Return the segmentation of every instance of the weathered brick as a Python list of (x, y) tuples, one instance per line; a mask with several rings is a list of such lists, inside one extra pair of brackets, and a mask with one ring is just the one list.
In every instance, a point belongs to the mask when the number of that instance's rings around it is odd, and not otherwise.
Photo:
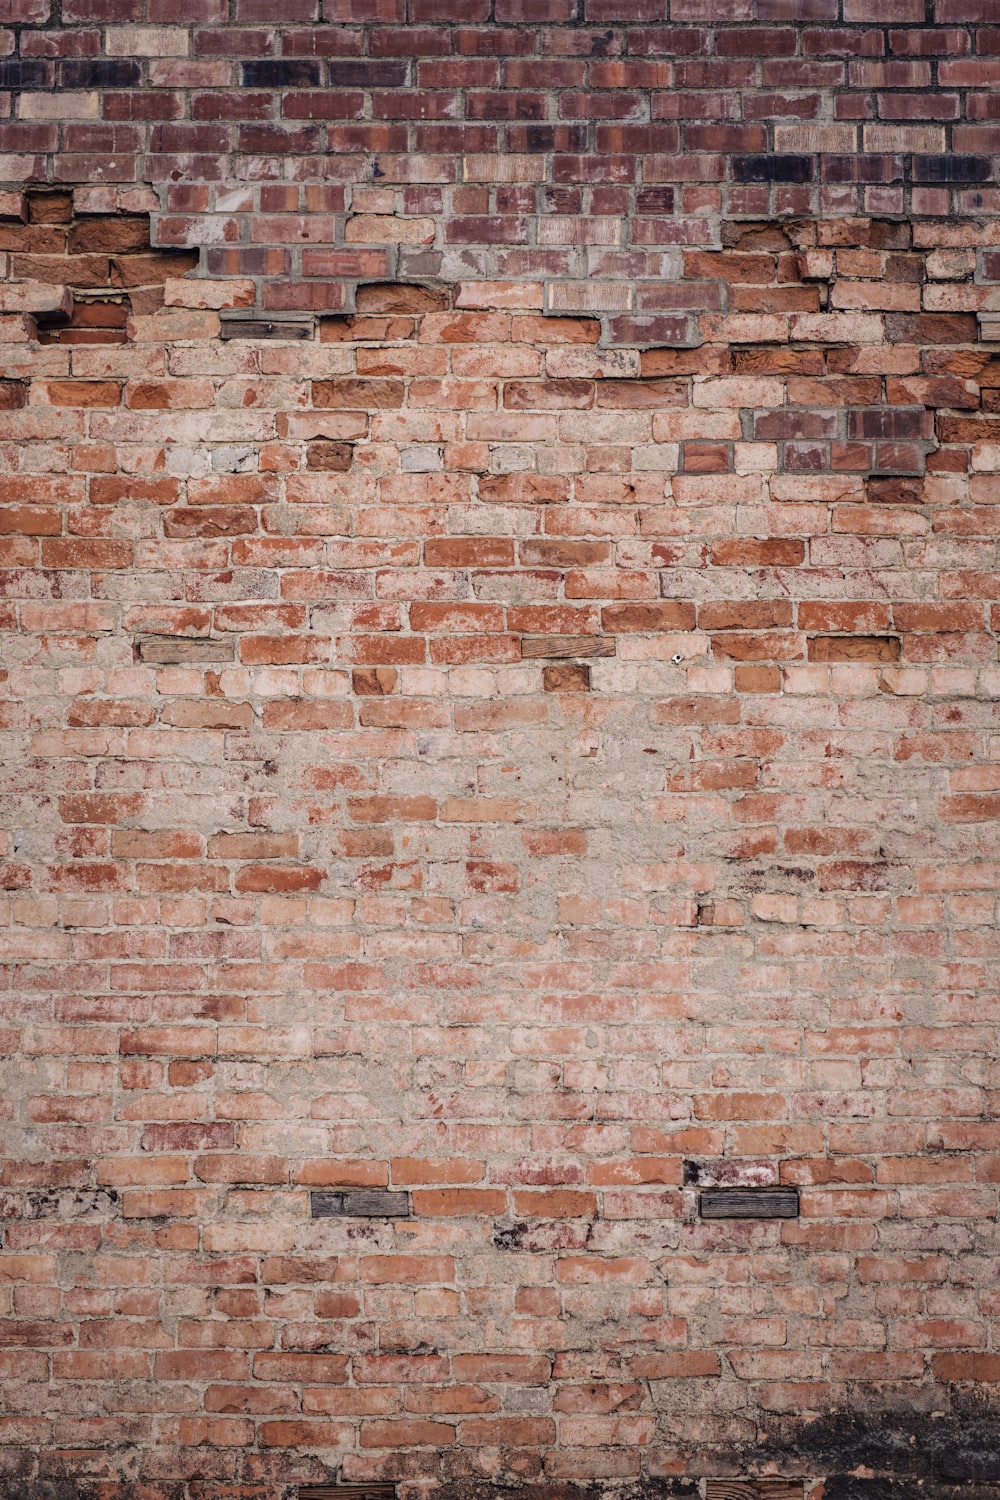
[[(800, 1493), (802, 1419), (835, 1413), (809, 1455), (810, 1487), (892, 1494), (912, 1481), (916, 1433), (927, 1500), (990, 1482), (991, 1449), (953, 1391), (993, 1383), (989, 1245), (1000, 1159), (987, 1067), (999, 784), (991, 725), (1000, 594), (993, 569), (1000, 377), (993, 354), (997, 44), (982, 0), (844, 0), (587, 0), (289, 2), (154, 0), (10, 0), (0, 11), (0, 81), (19, 91), (0, 130), (0, 335), (6, 344), (0, 501), (3, 954), (0, 1359), (11, 1482), (167, 1500), (277, 1500), (292, 1485), (523, 1486)], [(779, 1224), (698, 1217), (697, 1191), (783, 1191), (802, 1213)]]

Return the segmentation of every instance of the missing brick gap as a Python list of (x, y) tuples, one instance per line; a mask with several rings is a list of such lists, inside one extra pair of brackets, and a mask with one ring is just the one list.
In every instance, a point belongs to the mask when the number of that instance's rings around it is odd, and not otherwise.
[(73, 217), (73, 192), (61, 191), (37, 191), (29, 189), (25, 196), (29, 222), (33, 224), (60, 224), (72, 222)]
[(127, 341), (127, 325), (132, 305), (125, 291), (94, 290), (74, 290), (70, 313), (41, 314), (36, 318), (39, 344), (119, 344)]

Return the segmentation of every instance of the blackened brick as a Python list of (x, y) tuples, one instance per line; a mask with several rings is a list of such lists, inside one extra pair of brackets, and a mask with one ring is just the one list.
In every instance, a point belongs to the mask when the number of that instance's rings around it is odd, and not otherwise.
[(813, 162), (811, 157), (804, 155), (774, 154), (755, 154), (751, 155), (738, 155), (733, 158), (733, 174), (736, 181), (741, 183), (758, 182), (787, 182), (802, 183), (811, 181), (813, 176)]
[(322, 63), (309, 59), (289, 59), (269, 60), (244, 62), (241, 66), (241, 82), (248, 87), (318, 87), (321, 82)]
[(133, 59), (75, 59), (62, 62), (59, 66), (59, 83), (62, 88), (70, 89), (125, 88), (138, 87), (141, 82), (141, 67), (138, 61)]
[(406, 62), (357, 60), (335, 60), (328, 63), (328, 81), (331, 87), (386, 88), (404, 86), (407, 81), (407, 66)]
[(913, 159), (913, 174), (915, 182), (938, 183), (969, 182), (989, 182), (992, 178), (992, 164), (989, 157), (972, 155), (915, 155)]
[(15, 90), (51, 89), (53, 82), (53, 68), (51, 63), (41, 59), (23, 59), (11, 58), (0, 61), (0, 88)]

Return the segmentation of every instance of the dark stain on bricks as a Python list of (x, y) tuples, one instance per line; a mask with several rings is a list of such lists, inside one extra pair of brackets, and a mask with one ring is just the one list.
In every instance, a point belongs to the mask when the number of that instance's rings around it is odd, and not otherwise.
[(302, 59), (268, 59), (245, 62), (241, 65), (241, 80), (244, 87), (281, 87), (308, 88), (319, 87), (321, 80), (321, 64), (317, 61)]
[[(76, 1485), (66, 1480), (56, 1479), (34, 1479), (0, 1478), (0, 1500), (81, 1500), (81, 1492)], [(13, 1450), (8, 1449), (5, 1454), (5, 1461), (9, 1455), (13, 1457)]]
[(1000, 1412), (994, 1402), (969, 1388), (936, 1384), (908, 1392), (906, 1410), (887, 1407), (877, 1389), (859, 1389), (856, 1409), (839, 1410), (812, 1421), (780, 1416), (769, 1419), (758, 1447), (744, 1458), (758, 1472), (771, 1462), (785, 1472), (824, 1478), (824, 1500), (959, 1500), (995, 1500), (1000, 1479)]
[(526, 1223), (521, 1222), (510, 1225), (495, 1224), (492, 1233), (492, 1243), (497, 1249), (506, 1250), (521, 1250), (529, 1228)]
[(55, 1188), (43, 1191), (31, 1192), (26, 1195), (24, 1217), (29, 1220), (75, 1220), (85, 1218), (107, 1217), (118, 1213), (120, 1205), (120, 1195), (114, 1188), (85, 1189)]

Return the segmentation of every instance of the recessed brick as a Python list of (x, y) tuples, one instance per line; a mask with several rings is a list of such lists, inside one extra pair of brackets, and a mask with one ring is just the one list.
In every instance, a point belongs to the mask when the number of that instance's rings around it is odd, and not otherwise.
[(566, 693), (587, 692), (591, 691), (591, 669), (586, 663), (568, 662), (543, 667), (543, 687), (545, 692), (554, 693)]
[(348, 443), (332, 442), (320, 440), (309, 444), (307, 450), (307, 465), (308, 469), (332, 472), (345, 472), (351, 468), (354, 447)]
[(808, 645), (808, 656), (810, 661), (825, 662), (890, 662), (898, 660), (900, 653), (900, 641), (898, 637), (886, 636), (819, 636), (810, 638)]
[(905, 440), (931, 436), (930, 418), (921, 408), (872, 408), (872, 409), (848, 412), (848, 434), (854, 438)]

